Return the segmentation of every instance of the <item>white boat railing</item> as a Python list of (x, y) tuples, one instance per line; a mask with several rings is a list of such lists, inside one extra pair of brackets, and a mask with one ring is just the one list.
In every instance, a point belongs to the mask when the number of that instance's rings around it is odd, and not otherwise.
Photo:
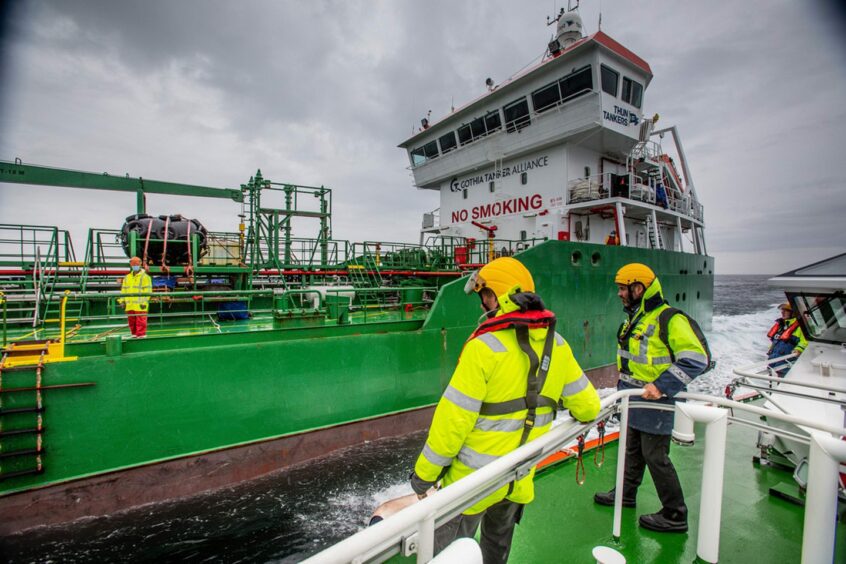
[[(733, 411), (741, 411), (811, 428), (809, 467), (802, 550), (802, 563), (829, 563), (833, 560), (840, 462), (846, 462), (846, 443), (840, 438), (846, 435), (846, 428), (828, 425), (754, 406), (712, 396), (683, 392), (677, 396), (697, 403), (677, 403), (673, 437), (689, 442), (694, 437), (694, 422), (705, 423), (705, 450), (696, 554), (704, 561), (717, 563), (718, 559), (727, 420), (743, 423), (742, 419), (728, 416)], [(543, 436), (494, 461), (468, 476), (373, 526), (369, 527), (308, 559), (309, 563), (359, 563), (385, 560), (398, 552), (408, 557), (416, 553), (418, 564), (433, 559), (435, 529), (475, 503), (513, 480), (522, 478), (543, 458), (563, 448), (596, 422), (584, 424), (569, 418)], [(622, 490), (629, 398), (641, 394), (641, 390), (617, 391), (603, 400), (599, 420), (618, 410), (621, 417), (616, 483), (617, 492)], [(611, 533), (618, 539), (621, 535), (622, 496), (616, 496)], [(774, 434), (783, 434), (782, 430), (766, 426)], [(752, 427), (762, 428), (761, 422), (749, 422)]]

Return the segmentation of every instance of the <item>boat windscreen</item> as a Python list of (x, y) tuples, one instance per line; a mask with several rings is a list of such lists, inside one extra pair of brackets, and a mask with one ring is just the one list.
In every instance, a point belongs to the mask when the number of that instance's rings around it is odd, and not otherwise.
[(833, 293), (805, 293), (787, 294), (797, 309), (807, 338), (818, 341), (836, 344), (846, 343), (846, 296), (841, 292)]

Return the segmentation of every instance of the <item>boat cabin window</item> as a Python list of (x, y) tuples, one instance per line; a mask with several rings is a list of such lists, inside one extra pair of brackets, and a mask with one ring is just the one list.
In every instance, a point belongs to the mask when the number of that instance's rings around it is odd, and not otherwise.
[(640, 109), (642, 101), (643, 86), (639, 83), (624, 76), (623, 80), (622, 95), (620, 99)]
[(589, 65), (560, 80), (559, 82), (561, 93), (561, 100), (566, 101), (591, 91), (593, 87), (591, 67)]
[(465, 124), (458, 128), (457, 132), (458, 136), (459, 144), (464, 145), (472, 141), (472, 137), (471, 128), (470, 124)]
[(615, 97), (617, 96), (619, 80), (619, 73), (604, 65), (601, 65), (601, 85), (603, 91)]
[(503, 108), (503, 112), (505, 117), (505, 124), (507, 132), (512, 132), (517, 131), (531, 124), (529, 113), (528, 103), (525, 97), (510, 103)]
[(424, 154), (423, 148), (421, 147), (412, 150), (411, 155), (412, 165), (415, 166), (422, 164), (426, 161)]
[(532, 101), (533, 107), (536, 112), (543, 112), (555, 106), (561, 99), (561, 97), (558, 82), (556, 82), (539, 89), (532, 93)]
[(836, 344), (846, 343), (846, 296), (842, 292), (828, 293), (810, 293), (788, 294), (789, 298), (795, 305), (808, 339)]
[(438, 157), (439, 155), (437, 142), (435, 140), (415, 149), (411, 152), (412, 166), (417, 166), (426, 162), (427, 161)]
[(486, 128), (488, 133), (492, 133), (498, 130), (502, 127), (501, 117), (498, 111), (493, 111), (486, 114), (485, 118), (485, 122)]
[(486, 133), (485, 125), (483, 116), (475, 119), (470, 123), (472, 136), (474, 140), (478, 138), (483, 137)]
[(455, 132), (451, 131), (444, 135), (439, 138), (440, 149), (442, 154), (445, 154), (453, 150), (457, 147)]

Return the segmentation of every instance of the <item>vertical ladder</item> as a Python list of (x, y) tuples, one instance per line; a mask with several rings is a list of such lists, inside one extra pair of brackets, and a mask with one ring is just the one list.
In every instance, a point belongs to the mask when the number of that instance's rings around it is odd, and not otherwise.
[(653, 209), (650, 214), (646, 218), (646, 224), (648, 237), (651, 249), (664, 249), (662, 237), (660, 231), (660, 227), (657, 221), (657, 217)]
[[(0, 481), (43, 472), (43, 436), (45, 429), (43, 422), (44, 407), (42, 393), (43, 388), (42, 381), (45, 356), (48, 352), (48, 341), (32, 341), (21, 347), (4, 349), (0, 361)], [(38, 354), (38, 362), (33, 365), (7, 367), (8, 359), (17, 355), (33, 355)], [(14, 387), (8, 387), (8, 381), (13, 379), (19, 383)]]

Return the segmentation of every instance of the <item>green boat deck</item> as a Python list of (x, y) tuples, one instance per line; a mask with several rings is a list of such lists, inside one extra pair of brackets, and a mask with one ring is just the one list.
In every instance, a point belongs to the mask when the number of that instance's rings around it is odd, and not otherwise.
[[(577, 486), (575, 479), (575, 464), (567, 462), (542, 472), (536, 477), (536, 499), (527, 507), (521, 525), (517, 526), (510, 563), (562, 562), (593, 563), (591, 552), (595, 546), (604, 545), (620, 551), (629, 563), (687, 563), (696, 561), (696, 548), (704, 442), (702, 431), (697, 426), (697, 443), (691, 447), (671, 446), (671, 456), (680, 477), (689, 511), (689, 531), (685, 533), (657, 533), (638, 527), (638, 515), (659, 511), (661, 506), (648, 471), (639, 491), (636, 508), (623, 508), (620, 543), (615, 542), (612, 535), (613, 508), (595, 505), (592, 499), (594, 492), (611, 490), (615, 482), (617, 443), (607, 446), (605, 463), (598, 469), (593, 464), (593, 454), (587, 453), (585, 459), (588, 476), (584, 486)], [(800, 562), (804, 508), (769, 494), (769, 489), (783, 482), (796, 490), (791, 473), (773, 467), (754, 464), (752, 458), (758, 453), (755, 430), (733, 423), (728, 430), (720, 543), (720, 561), (728, 563), (757, 562)], [(846, 526), (841, 519), (837, 529), (836, 562), (846, 562)]]

